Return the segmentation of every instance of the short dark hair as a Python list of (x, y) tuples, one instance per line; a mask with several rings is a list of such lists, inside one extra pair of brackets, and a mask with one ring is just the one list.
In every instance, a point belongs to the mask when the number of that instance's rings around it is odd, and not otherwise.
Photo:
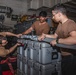
[(0, 44), (2, 44), (2, 40), (7, 40), (7, 38), (1, 35), (0, 36)]
[(67, 13), (66, 7), (62, 4), (59, 3), (53, 7), (52, 10), (54, 11), (61, 12), (61, 13), (66, 15)]
[(47, 12), (45, 11), (41, 11), (39, 14), (39, 16), (46, 17), (47, 16)]

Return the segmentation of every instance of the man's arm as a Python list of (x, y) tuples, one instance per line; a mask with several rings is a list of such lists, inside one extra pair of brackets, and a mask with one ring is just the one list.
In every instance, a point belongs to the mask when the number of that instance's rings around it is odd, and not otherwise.
[(45, 37), (50, 38), (57, 38), (58, 36), (56, 33), (52, 35), (45, 34)]
[(8, 32), (0, 32), (0, 35), (5, 36), (6, 36), (6, 33)]
[(71, 33), (70, 31), (70, 36), (69, 37), (64, 39), (60, 38), (58, 41), (58, 43), (71, 45), (74, 44), (76, 44), (76, 31), (72, 31)]
[(22, 35), (23, 34), (16, 34), (9, 32), (0, 32), (0, 35), (7, 36), (5, 35), (9, 36), (13, 36), (18, 37)]
[(24, 35), (25, 34), (29, 34), (33, 29), (31, 26), (29, 29), (22, 33)]
[(57, 38), (58, 36), (56, 33), (52, 35), (45, 34), (43, 33), (42, 35), (38, 37), (38, 40), (43, 40), (45, 38)]
[(18, 43), (17, 42), (14, 46), (7, 50), (6, 48), (5, 50), (5, 48), (1, 50), (0, 48), (0, 56), (3, 57), (4, 57), (9, 54), (13, 52), (18, 45), (21, 45)]

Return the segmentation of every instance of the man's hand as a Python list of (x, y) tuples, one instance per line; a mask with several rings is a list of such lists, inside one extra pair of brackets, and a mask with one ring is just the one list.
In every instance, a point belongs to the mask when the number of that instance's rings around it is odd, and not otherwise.
[(18, 47), (19, 45), (20, 47), (21, 43), (16, 43)]
[(43, 38), (46, 38), (46, 34), (42, 33), (42, 35), (38, 37), (39, 42), (40, 41), (45, 39)]
[(22, 36), (22, 34), (17, 34), (16, 37), (20, 38), (18, 37)]
[(54, 40), (49, 43), (53, 46), (55, 46), (57, 44), (56, 41), (57, 40)]

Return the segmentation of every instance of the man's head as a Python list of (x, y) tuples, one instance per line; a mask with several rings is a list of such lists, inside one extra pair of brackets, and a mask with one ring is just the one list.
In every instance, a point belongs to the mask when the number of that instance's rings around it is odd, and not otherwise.
[(48, 12), (42, 11), (39, 13), (39, 18), (41, 23), (45, 22), (46, 21), (47, 13)]
[(61, 4), (58, 4), (54, 6), (52, 10), (52, 18), (54, 21), (58, 22), (64, 17), (62, 16), (66, 16), (67, 12), (65, 6)]
[(8, 42), (7, 43), (7, 38), (1, 35), (0, 36), (0, 44), (1, 46), (5, 46)]

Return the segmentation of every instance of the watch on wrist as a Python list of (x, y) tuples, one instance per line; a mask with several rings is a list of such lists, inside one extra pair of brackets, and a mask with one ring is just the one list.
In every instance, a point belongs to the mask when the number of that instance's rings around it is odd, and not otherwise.
[(57, 45), (59, 42), (59, 38), (57, 38), (56, 41)]

